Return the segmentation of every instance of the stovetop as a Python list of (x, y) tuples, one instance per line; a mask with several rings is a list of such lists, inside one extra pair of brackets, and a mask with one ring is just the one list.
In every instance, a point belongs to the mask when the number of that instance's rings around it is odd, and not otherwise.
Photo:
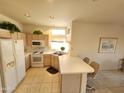
[(45, 47), (37, 47), (39, 48), (35, 48), (33, 54), (43, 54), (44, 50), (45, 52)]

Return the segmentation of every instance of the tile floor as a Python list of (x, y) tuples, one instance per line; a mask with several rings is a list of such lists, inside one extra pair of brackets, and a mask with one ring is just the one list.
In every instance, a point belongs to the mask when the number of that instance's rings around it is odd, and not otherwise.
[(59, 73), (53, 75), (49, 74), (46, 70), (46, 68), (32, 68), (28, 70), (26, 74), (26, 76), (24, 80), (22, 82), (17, 88), (14, 93), (60, 93), (60, 88), (59, 77)]
[[(23, 81), (17, 88), (14, 93), (60, 93), (60, 84), (59, 73), (53, 75), (49, 74), (46, 70), (46, 68), (32, 68), (30, 69), (29, 69), (24, 80)], [(124, 72), (114, 71), (100, 71), (97, 75), (93, 82), (93, 86), (97, 89), (96, 90), (95, 92), (87, 91), (87, 93), (124, 93)]]

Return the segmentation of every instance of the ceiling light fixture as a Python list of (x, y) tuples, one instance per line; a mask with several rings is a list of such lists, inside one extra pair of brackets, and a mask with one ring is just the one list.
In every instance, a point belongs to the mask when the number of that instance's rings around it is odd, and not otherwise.
[(49, 16), (49, 18), (53, 20), (55, 17), (53, 16)]
[(29, 13), (25, 13), (25, 16), (29, 18), (30, 17), (31, 17)]

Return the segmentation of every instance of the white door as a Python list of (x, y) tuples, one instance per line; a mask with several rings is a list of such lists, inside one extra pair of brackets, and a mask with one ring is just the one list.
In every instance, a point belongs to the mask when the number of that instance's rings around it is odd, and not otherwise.
[(15, 54), (16, 61), (16, 65), (17, 75), (18, 83), (24, 78), (25, 74), (25, 60), (24, 51), (24, 47), (23, 40), (14, 40)]
[(2, 71), (3, 69), (2, 73), (3, 71), (4, 81), (4, 86), (5, 84), (4, 88), (6, 92), (7, 93), (11, 93), (16, 87), (17, 83), (17, 79), (16, 70), (14, 57), (13, 50), (13, 41), (11, 40), (3, 39), (5, 40), (0, 40), (1, 49), (0, 47), (2, 62), (2, 69), (3, 67)]

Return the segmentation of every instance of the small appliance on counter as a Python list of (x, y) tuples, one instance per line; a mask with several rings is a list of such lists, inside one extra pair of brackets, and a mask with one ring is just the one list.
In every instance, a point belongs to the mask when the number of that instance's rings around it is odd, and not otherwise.
[(59, 56), (61, 56), (67, 53), (61, 51), (57, 51), (52, 54), (55, 54)]

